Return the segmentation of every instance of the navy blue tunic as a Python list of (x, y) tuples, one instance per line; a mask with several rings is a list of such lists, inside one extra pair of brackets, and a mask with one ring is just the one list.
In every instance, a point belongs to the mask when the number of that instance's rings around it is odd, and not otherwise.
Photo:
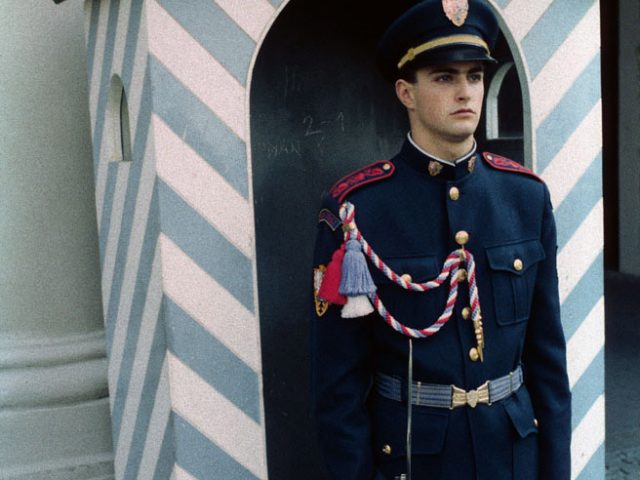
[[(398, 274), (411, 274), (414, 283), (436, 278), (447, 255), (458, 248), (454, 235), (462, 229), (470, 234), (466, 248), (474, 255), (485, 336), (484, 362), (471, 360), (468, 352), (477, 345), (471, 321), (462, 319), (461, 310), (469, 304), (468, 288), (462, 283), (452, 319), (434, 336), (414, 341), (414, 380), (475, 389), (489, 379), (502, 377), (522, 365), (525, 383), (514, 395), (493, 404), (451, 409), (413, 406), (413, 480), (432, 479), (455, 480), (487, 479), (496, 480), (570, 479), (570, 393), (566, 370), (565, 341), (560, 319), (556, 262), (556, 232), (548, 190), (542, 181), (521, 173), (500, 171), (476, 153), (473, 170), (466, 161), (454, 167), (444, 165), (439, 175), (431, 176), (428, 171), (429, 158), (406, 141), (400, 153), (392, 159), (393, 173), (383, 180), (363, 182), (343, 197), (327, 195), (323, 199), (324, 219), (318, 225), (314, 265), (327, 265), (344, 238), (340, 227), (326, 218), (337, 218), (339, 203), (345, 199), (355, 204), (357, 226), (375, 251)], [(340, 306), (331, 305), (325, 315), (312, 317), (312, 392), (320, 445), (332, 478), (341, 480), (390, 479), (406, 471), (406, 404), (381, 397), (372, 388), (372, 376), (376, 371), (406, 379), (409, 339), (391, 329), (377, 313), (354, 319), (340, 318)], [(426, 293), (407, 292), (392, 283), (369, 265), (382, 302), (399, 321), (413, 328), (423, 328), (433, 323), (443, 311), (448, 293), (448, 285)], [(451, 187), (459, 189), (459, 197), (452, 200)], [(515, 259), (521, 259), (522, 266), (514, 267)]]

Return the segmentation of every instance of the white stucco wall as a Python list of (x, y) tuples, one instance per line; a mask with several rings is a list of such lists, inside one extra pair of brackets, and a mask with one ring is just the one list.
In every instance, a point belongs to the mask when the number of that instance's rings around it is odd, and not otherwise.
[[(102, 324), (100, 310), (98, 265), (89, 126), (81, 2), (72, 1), (56, 7), (52, 2), (13, 0), (2, 0), (11, 5), (3, 9), (0, 32), (0, 175), (0, 243), (2, 251), (0, 266), (0, 330), (22, 336), (35, 332), (57, 335), (100, 328)], [(65, 322), (51, 321), (63, 315)]]
[(67, 479), (94, 478), (95, 474), (108, 475), (111, 470), (111, 442), (106, 383), (106, 365), (99, 281), (99, 264), (93, 186), (82, 2), (75, 0), (60, 5), (40, 0), (3, 0), (0, 21), (0, 433), (0, 479)]

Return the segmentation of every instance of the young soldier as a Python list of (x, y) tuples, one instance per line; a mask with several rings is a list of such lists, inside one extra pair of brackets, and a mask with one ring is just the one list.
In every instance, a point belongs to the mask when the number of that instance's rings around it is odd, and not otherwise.
[(336, 183), (324, 200), (319, 219), (315, 259), (315, 307), (312, 330), (314, 404), (320, 444), (333, 479), (568, 480), (570, 476), (570, 394), (566, 370), (565, 343), (560, 320), (556, 263), (556, 233), (548, 189), (532, 172), (506, 158), (477, 149), (473, 135), (480, 117), (484, 92), (483, 72), (499, 29), (489, 5), (480, 0), (427, 0), (415, 6), (394, 22), (380, 41), (379, 58), (383, 73), (395, 82), (396, 95), (409, 114), (410, 134), (396, 157), (364, 167)]

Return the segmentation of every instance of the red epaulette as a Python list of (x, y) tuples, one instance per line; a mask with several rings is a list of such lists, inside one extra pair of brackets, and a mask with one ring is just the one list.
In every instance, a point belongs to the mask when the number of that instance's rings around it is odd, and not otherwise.
[(487, 164), (496, 169), (499, 170), (524, 174), (532, 177), (539, 181), (544, 183), (542, 179), (531, 170), (516, 162), (505, 157), (488, 152), (483, 152), (483, 157)]
[(347, 175), (334, 184), (329, 193), (339, 204), (343, 201), (347, 194), (362, 186), (388, 178), (395, 172), (395, 166), (389, 161), (384, 160), (375, 162)]

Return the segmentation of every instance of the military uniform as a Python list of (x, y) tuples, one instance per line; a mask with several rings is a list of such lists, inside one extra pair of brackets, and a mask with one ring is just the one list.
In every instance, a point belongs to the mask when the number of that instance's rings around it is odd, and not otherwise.
[[(473, 149), (455, 162), (445, 162), (426, 153), (409, 137), (396, 157), (369, 165), (339, 180), (324, 198), (319, 217), (314, 264), (314, 310), (312, 322), (312, 393), (320, 443), (332, 478), (342, 480), (397, 479), (486, 480), (568, 480), (570, 476), (571, 401), (566, 368), (565, 341), (560, 319), (556, 262), (556, 233), (548, 187), (528, 169), (498, 155)], [(382, 38), (377, 57), (385, 78), (412, 83), (411, 74), (424, 66), (462, 62), (489, 62), (498, 31), (497, 20), (483, 0), (424, 0), (395, 21)]]

